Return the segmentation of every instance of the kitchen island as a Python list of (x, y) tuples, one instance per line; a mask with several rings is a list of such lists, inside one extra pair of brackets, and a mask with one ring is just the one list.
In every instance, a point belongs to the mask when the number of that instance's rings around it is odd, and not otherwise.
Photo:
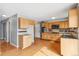
[(24, 35), (19, 35), (19, 46), (22, 50), (23, 49), (27, 47), (31, 46), (32, 42), (33, 44), (32, 35), (28, 34)]

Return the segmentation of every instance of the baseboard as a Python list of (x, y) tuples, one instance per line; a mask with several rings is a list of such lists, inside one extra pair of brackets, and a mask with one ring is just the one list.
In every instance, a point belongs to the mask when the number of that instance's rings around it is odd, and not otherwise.
[(3, 39), (3, 37), (0, 37), (0, 39)]
[(0, 37), (0, 40), (4, 40), (5, 39), (1, 39)]
[(35, 39), (40, 39), (42, 38), (35, 37)]
[(11, 45), (17, 48), (19, 47), (15, 45), (16, 44), (10, 43)]

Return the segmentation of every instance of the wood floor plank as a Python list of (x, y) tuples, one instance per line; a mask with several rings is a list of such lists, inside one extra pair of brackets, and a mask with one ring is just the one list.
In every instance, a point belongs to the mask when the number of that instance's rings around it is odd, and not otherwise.
[(0, 48), (1, 46), (0, 51), (1, 54), (0, 55), (3, 56), (53, 56), (58, 55), (59, 57), (60, 53), (59, 55), (60, 51), (60, 43), (55, 42), (51, 43), (51, 41), (48, 41), (39, 39), (35, 39), (34, 45), (33, 43), (31, 46), (30, 46), (22, 50), (22, 49), (14, 47), (15, 46), (10, 45), (10, 44), (3, 41), (1, 42), (0, 40)]

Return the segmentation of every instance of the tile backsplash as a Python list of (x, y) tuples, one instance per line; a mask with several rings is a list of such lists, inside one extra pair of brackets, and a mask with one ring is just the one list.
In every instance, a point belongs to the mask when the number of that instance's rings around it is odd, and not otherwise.
[(69, 36), (73, 37), (78, 38), (78, 28), (63, 28), (65, 29), (60, 29), (60, 34), (65, 36)]

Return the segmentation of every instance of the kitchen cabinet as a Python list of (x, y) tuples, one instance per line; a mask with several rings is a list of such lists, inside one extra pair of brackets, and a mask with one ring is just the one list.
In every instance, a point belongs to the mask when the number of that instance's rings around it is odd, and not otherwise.
[(61, 28), (68, 28), (69, 26), (69, 25), (68, 21), (60, 21), (60, 25), (59, 23), (60, 27)]
[(52, 40), (53, 36), (52, 38), (52, 34), (45, 32), (46, 33), (42, 33), (42, 39), (48, 40)]
[(19, 24), (19, 28), (26, 28), (27, 25), (28, 27), (29, 22), (27, 22), (27, 20), (23, 18), (19, 18), (19, 22), (18, 20)]
[(59, 40), (61, 36), (62, 35), (57, 34), (47, 33), (49, 32), (46, 32), (42, 33), (42, 39), (47, 40), (58, 41), (59, 41)]
[(64, 28), (69, 28), (69, 22), (68, 21), (64, 21)]
[(51, 23), (49, 22), (44, 22), (43, 24), (42, 22), (42, 27), (44, 27), (48, 29), (51, 29)]
[(45, 27), (45, 22), (43, 22), (42, 25), (42, 27)]
[(19, 46), (22, 50), (23, 49), (30, 46), (33, 42), (32, 37), (31, 35), (19, 35)]
[(21, 17), (20, 17), (18, 21), (19, 28), (25, 28), (30, 25), (34, 25), (35, 23), (35, 21), (28, 19)]
[(78, 18), (78, 9), (76, 8), (72, 9), (70, 9), (69, 12), (69, 27), (78, 27), (78, 21), (79, 23)]
[(68, 38), (61, 38), (61, 55), (68, 56), (79, 56), (79, 40), (78, 39)]
[(61, 21), (60, 24), (60, 28), (64, 28), (65, 26), (64, 22)]
[(48, 39), (48, 35), (46, 33), (42, 33), (42, 39)]
[(48, 29), (52, 29), (52, 25), (59, 25), (59, 28), (68, 28), (69, 26), (69, 24), (68, 20), (64, 20), (66, 21), (56, 21), (46, 22), (42, 23), (42, 27), (44, 27)]

